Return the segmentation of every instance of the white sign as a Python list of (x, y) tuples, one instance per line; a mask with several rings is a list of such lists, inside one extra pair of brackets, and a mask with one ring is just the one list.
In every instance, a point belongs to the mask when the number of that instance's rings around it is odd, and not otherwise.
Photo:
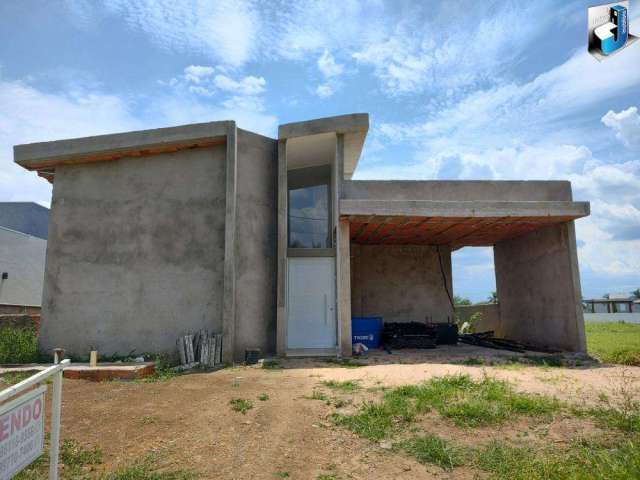
[(30, 391), (24, 395), (0, 407), (0, 480), (7, 480), (27, 466), (42, 454), (44, 446), (44, 394), (46, 390), (46, 384)]

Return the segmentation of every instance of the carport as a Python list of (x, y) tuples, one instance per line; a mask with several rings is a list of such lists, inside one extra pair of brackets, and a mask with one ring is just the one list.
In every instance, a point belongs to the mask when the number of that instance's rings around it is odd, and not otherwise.
[(451, 251), (467, 246), (493, 246), (497, 289), (500, 307), (496, 333), (503, 337), (543, 347), (582, 352), (585, 345), (573, 220), (589, 215), (589, 204), (585, 202), (561, 201), (440, 201), (418, 200), (369, 200), (342, 198), (339, 205), (340, 223), (338, 250), (338, 284), (341, 339), (350, 338), (350, 316), (380, 315), (391, 321), (422, 321), (445, 322), (453, 318), (451, 274)]

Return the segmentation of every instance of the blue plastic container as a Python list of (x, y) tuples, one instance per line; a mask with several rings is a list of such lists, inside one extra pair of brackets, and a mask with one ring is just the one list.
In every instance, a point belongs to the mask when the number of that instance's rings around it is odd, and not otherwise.
[(379, 348), (381, 334), (383, 327), (383, 321), (382, 317), (352, 317), (352, 344), (361, 343), (370, 348)]

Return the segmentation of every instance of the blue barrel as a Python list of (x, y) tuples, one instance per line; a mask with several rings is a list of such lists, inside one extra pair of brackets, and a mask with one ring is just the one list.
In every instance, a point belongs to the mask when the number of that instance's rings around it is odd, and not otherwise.
[(370, 348), (379, 348), (381, 334), (383, 327), (383, 321), (382, 317), (352, 317), (352, 344), (361, 343)]

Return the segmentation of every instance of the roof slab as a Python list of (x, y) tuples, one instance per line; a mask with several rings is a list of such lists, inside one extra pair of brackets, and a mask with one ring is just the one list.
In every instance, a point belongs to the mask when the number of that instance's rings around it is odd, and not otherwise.
[(358, 244), (423, 245), (449, 245), (454, 249), (470, 246), (491, 246), (503, 240), (511, 238), (551, 225), (566, 222), (589, 215), (589, 202), (552, 201), (548, 202), (490, 201), (472, 202), (400, 201), (352, 200), (340, 200), (340, 216), (349, 220), (351, 242)]

